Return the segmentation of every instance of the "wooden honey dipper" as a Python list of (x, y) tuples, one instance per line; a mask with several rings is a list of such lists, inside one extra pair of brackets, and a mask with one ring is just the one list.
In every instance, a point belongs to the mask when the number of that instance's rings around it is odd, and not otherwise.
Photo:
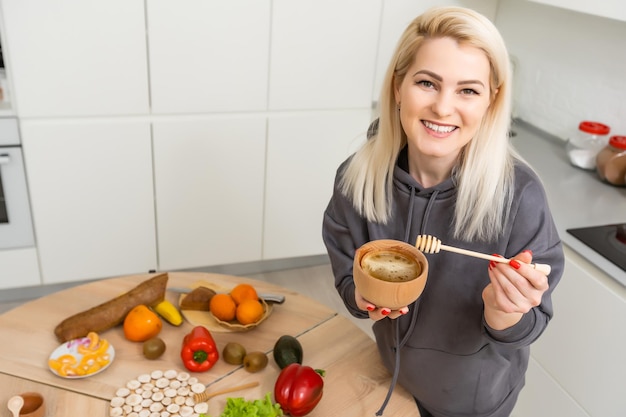
[(213, 392), (206, 390), (204, 392), (200, 393), (194, 395), (194, 400), (196, 404), (207, 401), (211, 398), (220, 395), (236, 391), (254, 387), (258, 386), (260, 382), (256, 381), (249, 383), (245, 384), (224, 389)]
[[(441, 250), (444, 250), (457, 253), (502, 263), (508, 263), (510, 260), (506, 258), (494, 256), (472, 251), (445, 245), (442, 244), (440, 240), (435, 237), (428, 235), (419, 235), (418, 234), (415, 245), (419, 251), (426, 253), (437, 253)], [(551, 271), (550, 265), (544, 264), (529, 264), (535, 269), (541, 272), (547, 276)]]

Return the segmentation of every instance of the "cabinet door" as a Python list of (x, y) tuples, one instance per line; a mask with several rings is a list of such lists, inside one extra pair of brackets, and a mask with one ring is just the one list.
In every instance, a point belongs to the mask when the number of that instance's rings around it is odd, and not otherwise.
[(22, 123), (22, 139), (31, 199), (36, 237), (41, 263), (42, 280), (44, 284), (74, 281), (145, 272), (157, 268), (150, 133), (148, 121), (28, 121)]
[(40, 285), (41, 281), (37, 256), (37, 250), (34, 248), (20, 248), (22, 249), (0, 250), (0, 289), (19, 288)]
[(599, 2), (593, 2), (589, 0), (530, 0), (535, 2), (571, 10), (587, 14), (595, 15), (623, 21), (626, 21), (626, 9), (623, 0), (603, 0)]
[(268, 144), (263, 255), (263, 259), (272, 259), (327, 254), (321, 236), (321, 229), (323, 213), (332, 194), (335, 174), (339, 164), (349, 156), (364, 140), (371, 116), (369, 110), (347, 110), (343, 111), (294, 113), (270, 116), (268, 132)]
[(150, 60), (150, 73), (152, 108), (154, 113), (186, 113), (265, 110), (267, 103), (267, 87), (270, 29), (270, 0), (241, 0), (221, 1), (189, 0), (184, 2), (167, 0), (151, 0), (147, 5)]
[(626, 412), (626, 398), (623, 394), (623, 383), (626, 372), (626, 361), (624, 361), (624, 348), (626, 344), (626, 290), (584, 259), (570, 249), (566, 247), (565, 273), (553, 295), (555, 314), (545, 333), (532, 347), (532, 353), (535, 359), (563, 388), (572, 397), (592, 416), (613, 417), (623, 417)]
[(28, 117), (134, 114), (148, 113), (148, 91), (144, 4), (143, 0), (75, 0), (61, 1), (29, 0), (4, 0), (2, 4), (6, 37), (3, 41), (3, 51), (9, 63), (13, 81), (13, 94), (20, 117)]
[(191, 120), (158, 120), (153, 123), (157, 225), (160, 269), (166, 270), (228, 264), (240, 262), (257, 261), (261, 258), (261, 246), (266, 120), (265, 116), (235, 116), (206, 118)]
[(295, 109), (330, 109), (371, 107), (371, 93), (373, 84), (381, 5), (381, 1), (341, 0), (274, 0), (272, 4), (272, 39), (270, 69), (270, 108), (274, 110)]
[(558, 416), (577, 417), (591, 417), (575, 401), (531, 356), (528, 370), (526, 374), (526, 384), (519, 396), (518, 401), (510, 417), (554, 417)]

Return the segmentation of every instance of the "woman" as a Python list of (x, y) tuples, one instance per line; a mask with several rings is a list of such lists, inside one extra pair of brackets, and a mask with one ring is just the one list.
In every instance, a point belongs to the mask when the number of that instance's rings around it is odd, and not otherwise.
[[(369, 140), (338, 169), (334, 192), (324, 216), (323, 236), (331, 261), (337, 289), (351, 315), (376, 321), (373, 328), (383, 362), (394, 375), (389, 395), (397, 381), (415, 397), (422, 417), (486, 416), (508, 417), (524, 384), (530, 345), (545, 329), (553, 313), (551, 295), (563, 272), (563, 252), (539, 178), (511, 147), (509, 139), (512, 82), (507, 51), (499, 33), (489, 20), (472, 10), (450, 7), (432, 9), (415, 19), (402, 35), (385, 77), (380, 100), (381, 114), (368, 131)], [(509, 263), (496, 263), (448, 252), (427, 255), (430, 271), (425, 291), (415, 304), (395, 310), (371, 304), (356, 292), (352, 276), (354, 250), (370, 240), (393, 239), (414, 243), (420, 233), (435, 236), (445, 244), (510, 258)], [(530, 266), (531, 261), (549, 264), (552, 270), (548, 277)], [(389, 396), (377, 414), (381, 415)]]

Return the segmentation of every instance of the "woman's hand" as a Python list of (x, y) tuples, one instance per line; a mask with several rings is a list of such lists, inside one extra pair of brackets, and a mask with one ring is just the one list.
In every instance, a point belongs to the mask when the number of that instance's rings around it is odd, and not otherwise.
[(512, 326), (518, 322), (524, 314), (540, 304), (543, 294), (549, 288), (547, 276), (528, 265), (532, 260), (532, 252), (524, 251), (513, 258), (508, 264), (493, 262), (489, 264), (489, 272), (490, 282), (483, 291), (484, 311), (486, 320), (489, 326), (497, 330), (502, 330)]
[(384, 318), (389, 318), (394, 319), (403, 315), (407, 314), (409, 310), (408, 306), (403, 307), (397, 310), (392, 310), (386, 307), (378, 307), (363, 298), (359, 293), (357, 289), (355, 289), (355, 299), (356, 303), (359, 308), (364, 311), (368, 311), (370, 319), (376, 321), (380, 320)]

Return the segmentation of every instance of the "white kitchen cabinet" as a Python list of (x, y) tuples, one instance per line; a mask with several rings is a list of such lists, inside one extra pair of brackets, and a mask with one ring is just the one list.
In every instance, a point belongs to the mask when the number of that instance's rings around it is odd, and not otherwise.
[(9, 63), (12, 77), (14, 106), (21, 118), (34, 117), (98, 115), (145, 114), (149, 109), (148, 79), (144, 5), (144, 0), (69, 0), (52, 2), (44, 0), (2, 0), (2, 11), (6, 37), (3, 41), (3, 51)]
[[(619, 417), (626, 415), (626, 398), (623, 394), (626, 365), (624, 358), (626, 339), (626, 290), (600, 270), (569, 248), (565, 247), (566, 260), (564, 276), (553, 294), (555, 314), (545, 333), (531, 346), (531, 355), (543, 372), (551, 377), (570, 399), (568, 409), (575, 409), (575, 404), (588, 414), (560, 412), (558, 415), (576, 416)], [(557, 390), (553, 387), (546, 392), (534, 385), (537, 381), (531, 374), (528, 384), (531, 390), (523, 395), (526, 407), (534, 403), (533, 409), (539, 412), (526, 415), (547, 416), (557, 415), (544, 412), (555, 409), (553, 405), (566, 404), (563, 395), (553, 398), (549, 393)]]
[(177, 119), (155, 120), (153, 124), (156, 203), (159, 257), (160, 269), (167, 270), (209, 266), (261, 260), (264, 187), (266, 117), (262, 115), (232, 115)]
[(272, 0), (272, 36), (269, 87), (269, 106), (271, 110), (362, 108), (371, 106), (371, 93), (373, 86), (381, 6), (381, 0)]
[[(626, 21), (626, 9), (623, 0), (604, 0), (595, 2), (588, 0), (529, 0), (534, 2), (575, 11), (579, 12), (613, 19), (617, 20)], [(584, 28), (580, 28), (580, 30), (584, 30)]]
[(269, 46), (270, 42), (270, 0), (246, 0), (222, 1), (190, 0), (184, 1), (152, 0), (147, 3), (147, 11), (152, 111), (157, 114), (246, 111), (265, 110), (267, 105)]
[(34, 248), (25, 248), (6, 250), (0, 250), (0, 289), (4, 289), (36, 286), (41, 284), (41, 280), (37, 255), (37, 250)]
[(321, 229), (323, 213), (332, 194), (336, 170), (341, 162), (357, 149), (365, 139), (366, 130), (371, 120), (371, 114), (369, 109), (357, 110), (323, 111), (272, 115), (269, 120), (268, 131), (267, 172), (265, 191), (265, 215), (263, 249), (263, 259), (274, 259), (325, 254), (326, 252), (321, 236)]
[(76, 120), (57, 120), (23, 121), (21, 127), (25, 164), (27, 169), (36, 238), (40, 259), (42, 282), (46, 284), (92, 279), (134, 273), (144, 273), (157, 268), (150, 131), (149, 121), (128, 119), (112, 120)]
[(590, 417), (590, 415), (577, 403), (571, 397), (531, 356), (528, 370), (526, 374), (526, 384), (519, 396), (518, 401), (510, 417), (554, 417), (558, 416), (577, 417)]
[(380, 21), (380, 37), (378, 41), (377, 50), (375, 81), (372, 98), (373, 101), (378, 101), (383, 80), (388, 66), (400, 37), (410, 22), (414, 20), (420, 14), (432, 7), (439, 6), (461, 6), (471, 8), (483, 14), (494, 22), (499, 0), (423, 0), (419, 1), (411, 0), (395, 0), (393, 1), (384, 1)]

